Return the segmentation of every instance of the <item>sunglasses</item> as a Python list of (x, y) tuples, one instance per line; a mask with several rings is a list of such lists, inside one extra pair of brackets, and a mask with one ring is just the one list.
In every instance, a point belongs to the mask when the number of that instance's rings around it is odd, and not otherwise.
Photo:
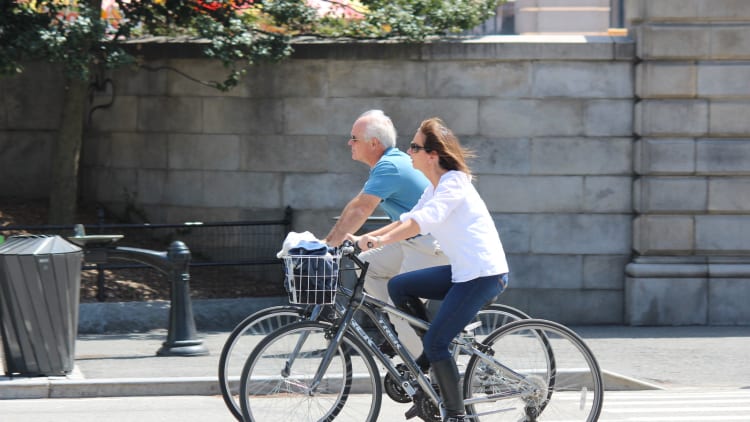
[(418, 145), (419, 144), (414, 143), (410, 143), (409, 148), (412, 152), (416, 153), (420, 151), (421, 150), (425, 150), (425, 152), (429, 152), (429, 151), (426, 147)]

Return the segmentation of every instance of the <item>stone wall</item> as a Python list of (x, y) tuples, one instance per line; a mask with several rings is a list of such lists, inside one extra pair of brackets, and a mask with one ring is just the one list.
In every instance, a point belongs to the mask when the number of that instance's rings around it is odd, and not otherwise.
[[(473, 164), (479, 189), (498, 224), (513, 272), (512, 287), (501, 299), (534, 315), (569, 323), (622, 323), (624, 311), (624, 268), (631, 258), (632, 221), (634, 44), (626, 39), (575, 36), (553, 37), (498, 36), (462, 42), (436, 42), (421, 46), (386, 43), (344, 44), (317, 43), (299, 44), (293, 58), (280, 64), (257, 66), (238, 89), (222, 94), (171, 71), (119, 70), (111, 75), (113, 86), (95, 96), (95, 104), (115, 103), (93, 111), (83, 153), (82, 192), (86, 201), (99, 201), (118, 211), (134, 207), (157, 222), (234, 220), (276, 214), (287, 204), (295, 209), (294, 228), (324, 236), (345, 203), (360, 190), (368, 168), (351, 160), (347, 141), (353, 120), (364, 110), (380, 107), (393, 117), (399, 133), (399, 146), (404, 150), (422, 119), (439, 115), (479, 157)], [(15, 168), (28, 189), (1, 183), (16, 194), (45, 196), (50, 142), (56, 126), (61, 94), (56, 74), (39, 65), (20, 77), (1, 81), (5, 108), (0, 125), (4, 169)], [(150, 67), (167, 66), (202, 79), (215, 78), (222, 68), (179, 46), (145, 45), (141, 49)], [(33, 159), (20, 163), (27, 150)]]
[(634, 202), (636, 214), (633, 243), (637, 256), (627, 268), (626, 299), (626, 322), (632, 324), (750, 324), (750, 256), (750, 117), (750, 2), (726, 0), (699, 0), (687, 1), (649, 0), (626, 2), (626, 14), (637, 44), (635, 128), (636, 133)]

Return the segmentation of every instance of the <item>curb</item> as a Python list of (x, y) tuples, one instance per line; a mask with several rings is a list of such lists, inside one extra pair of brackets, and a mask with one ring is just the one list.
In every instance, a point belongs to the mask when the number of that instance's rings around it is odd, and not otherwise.
[[(167, 328), (169, 324), (170, 301), (151, 301), (147, 302), (103, 302), (79, 303), (78, 334), (99, 334), (143, 332)], [(228, 299), (195, 299), (191, 301), (191, 305), (197, 331), (230, 331), (241, 321), (246, 317), (259, 310), (274, 306), (288, 304), (288, 297), (277, 297), (246, 298)]]
[[(14, 379), (0, 378), (0, 399), (82, 398), (103, 397), (203, 395), (207, 396), (222, 395), (217, 377), (125, 378), (93, 379), (89, 380), (78, 378), (75, 369), (73, 374), (67, 377), (52, 377), (26, 378), (18, 377)], [(660, 386), (608, 371), (602, 370), (605, 391), (664, 390)], [(352, 393), (368, 391), (369, 378), (363, 374), (355, 375), (352, 384)], [(232, 390), (238, 389), (238, 381), (233, 381)]]

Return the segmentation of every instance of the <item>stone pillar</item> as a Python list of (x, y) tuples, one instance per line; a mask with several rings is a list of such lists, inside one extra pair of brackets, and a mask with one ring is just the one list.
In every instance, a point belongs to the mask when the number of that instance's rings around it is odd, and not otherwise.
[(726, 325), (750, 323), (750, 211), (750, 2), (727, 0), (626, 0), (626, 20), (637, 44), (635, 128), (636, 133), (634, 199), (635, 216), (633, 236), (634, 259), (626, 268), (625, 322), (634, 325), (680, 325), (695, 324)]

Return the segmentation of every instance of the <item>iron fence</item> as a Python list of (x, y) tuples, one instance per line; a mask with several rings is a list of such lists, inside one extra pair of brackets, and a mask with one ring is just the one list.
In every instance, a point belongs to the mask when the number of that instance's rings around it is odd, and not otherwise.
[[(184, 242), (190, 250), (191, 256), (190, 268), (192, 286), (210, 296), (212, 291), (222, 291), (237, 296), (278, 294), (281, 287), (282, 263), (276, 256), (286, 235), (291, 230), (292, 208), (286, 207), (282, 218), (271, 220), (220, 222), (189, 222), (178, 224), (108, 224), (104, 223), (88, 224), (84, 226), (87, 235), (124, 235), (115, 245), (161, 251), (165, 250), (175, 239)], [(83, 263), (82, 271), (96, 270), (97, 274), (97, 300), (103, 301), (107, 299), (105, 271), (130, 270), (130, 276), (140, 279), (151, 279), (155, 283), (164, 283), (153, 276), (155, 271), (145, 265), (113, 263), (92, 265)], [(74, 235), (75, 225), (51, 225), (23, 226), (0, 226), (0, 235), (7, 237), (19, 234), (36, 234), (57, 235), (66, 238)], [(268, 283), (268, 277), (279, 278), (272, 284)]]

